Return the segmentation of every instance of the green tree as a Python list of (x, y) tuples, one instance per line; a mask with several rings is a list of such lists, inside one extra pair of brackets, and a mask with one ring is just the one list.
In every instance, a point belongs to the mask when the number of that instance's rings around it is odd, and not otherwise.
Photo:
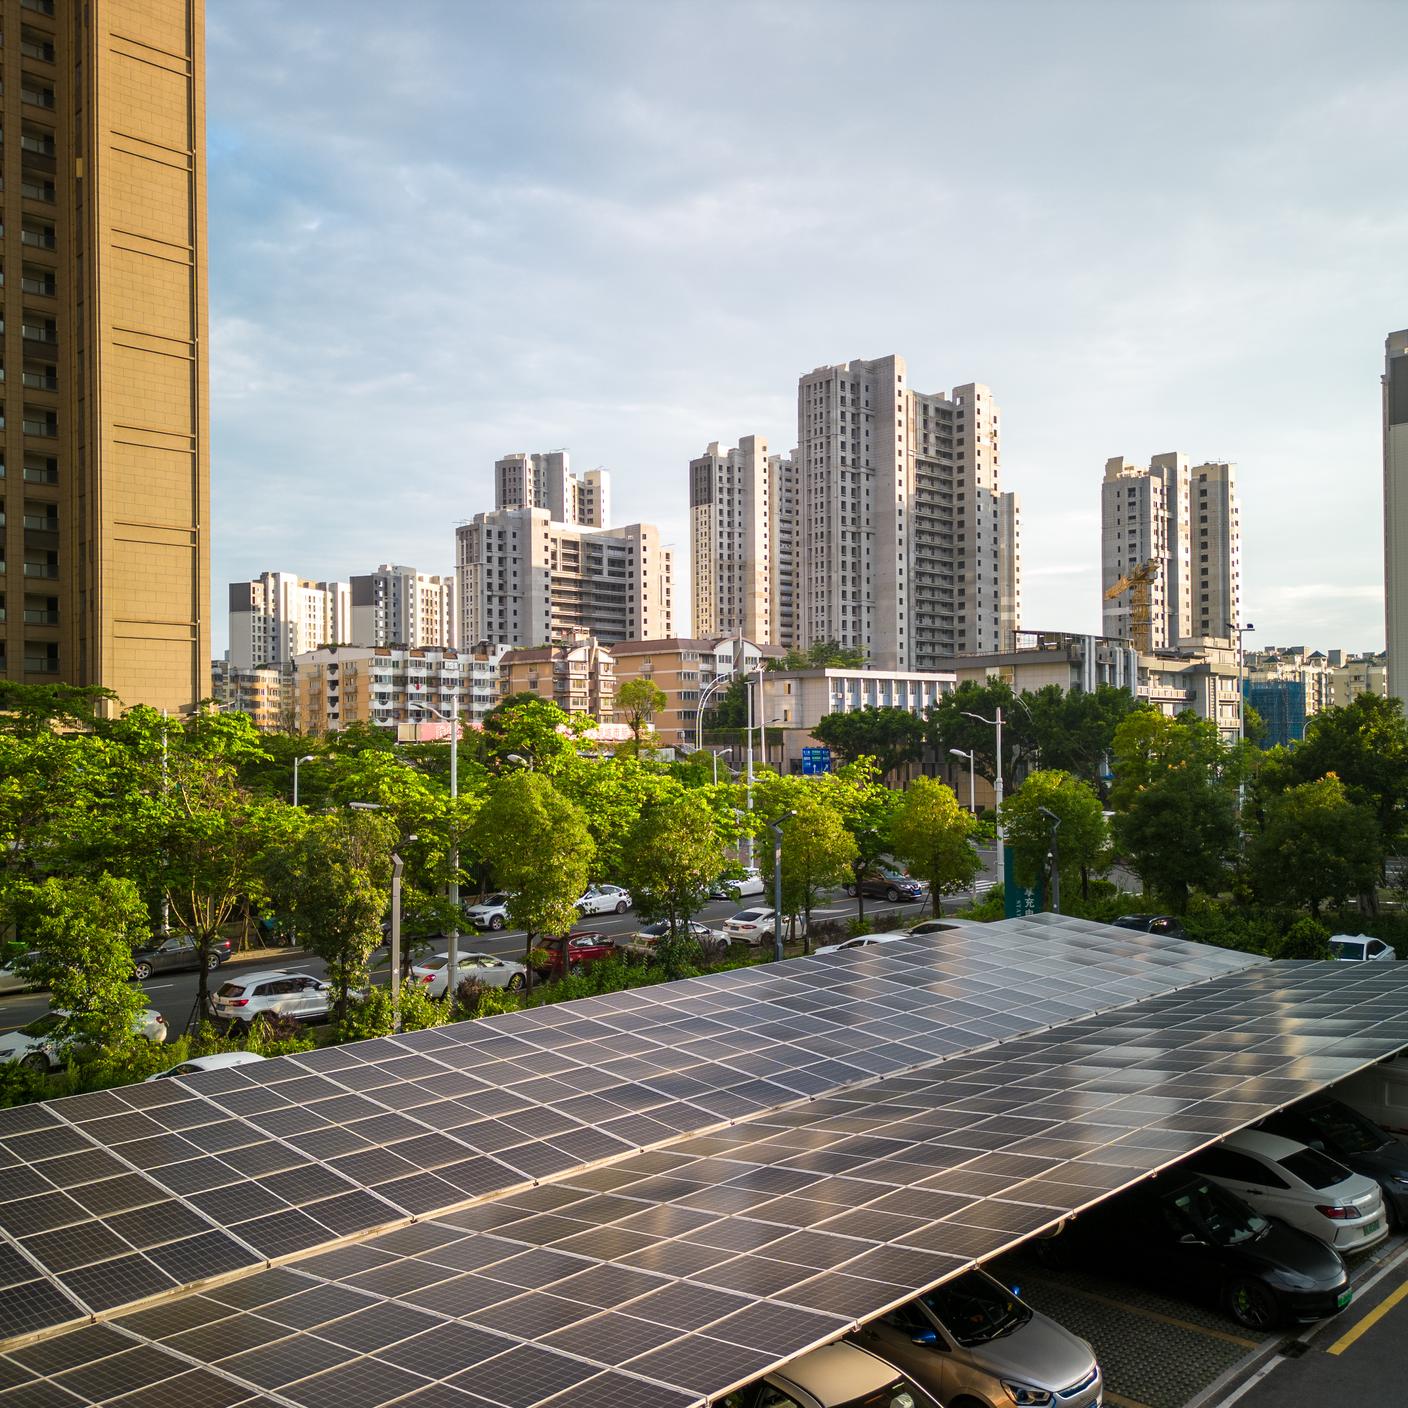
[(0, 680), (0, 732), (32, 737), (56, 730), (89, 729), (117, 703), (117, 696), (110, 690), (98, 686), (38, 685)]
[(732, 729), (743, 729), (747, 726), (748, 708), (748, 684), (744, 677), (738, 675), (719, 693), (713, 696), (706, 712), (707, 723), (706, 728), (715, 730)]
[(297, 835), (288, 839), (271, 859), (270, 888), (282, 913), (295, 925), (304, 944), (327, 964), (328, 979), (336, 991), (336, 1016), (339, 1023), (347, 1021), (349, 990), (367, 984), (369, 959), (381, 941), (381, 923), (390, 903), (391, 858), (397, 835), (394, 822), (381, 813), (342, 809), (306, 819)]
[(929, 883), (933, 912), (938, 913), (941, 894), (955, 893), (971, 885), (982, 866), (972, 840), (979, 827), (975, 819), (960, 806), (952, 789), (937, 780), (921, 777), (911, 783), (889, 825), (893, 853), (910, 867), (910, 872)]
[(630, 889), (636, 911), (643, 920), (665, 919), (670, 925), (669, 938), (656, 946), (657, 957), (671, 978), (679, 976), (695, 946), (688, 936), (688, 920), (706, 902), (710, 889), (724, 867), (724, 848), (733, 830), (728, 813), (712, 803), (706, 791), (677, 791), (649, 805), (629, 832), (624, 850), (623, 883)]
[(650, 679), (642, 677), (627, 681), (619, 686), (616, 695), (616, 710), (622, 714), (632, 733), (632, 752), (639, 757), (644, 735), (651, 726), (653, 716), (666, 708), (668, 699), (664, 691)]
[(525, 961), (540, 935), (560, 935), (569, 931), (578, 916), (574, 905), (588, 884), (595, 848), (582, 809), (558, 792), (543, 774), (521, 771), (505, 773), (493, 781), (472, 831), (477, 847), (491, 868), (496, 884), (510, 895), (508, 910), (513, 923), (525, 930)]
[(1331, 961), (1335, 957), (1330, 945), (1331, 932), (1329, 928), (1313, 918), (1302, 916), (1295, 921), (1284, 935), (1270, 949), (1271, 956), (1278, 959), (1321, 961)]
[(868, 707), (862, 709), (823, 716), (812, 730), (813, 735), (849, 763), (864, 757), (874, 757), (884, 778), (921, 756), (925, 738), (925, 722), (908, 710), (896, 707)]
[(1249, 847), (1248, 866), (1254, 889), (1266, 903), (1304, 905), (1317, 917), (1323, 904), (1335, 904), (1374, 888), (1382, 863), (1379, 827), (1370, 806), (1352, 801), (1344, 784), (1333, 775), (1297, 785), (1271, 798)]
[(36, 984), (49, 988), (52, 1009), (63, 1014), (57, 1030), (81, 1048), (119, 1054), (130, 1051), (136, 1038), (135, 1022), (144, 1005), (144, 993), (133, 984), (133, 946), (146, 940), (149, 930), (147, 910), (135, 885), (127, 879), (104, 874), (95, 879), (50, 877), (29, 890), (26, 899), (31, 937), (36, 946), (26, 971)]
[(766, 661), (766, 668), (770, 670), (796, 670), (816, 668), (860, 669), (865, 664), (865, 651), (859, 647), (847, 647), (834, 640), (815, 642), (805, 650), (790, 649), (780, 656)]
[(1092, 692), (1064, 690), (1054, 683), (1034, 692), (1024, 692), (1016, 703), (1013, 712), (1027, 717), (1019, 720), (1019, 733), (1028, 730), (1035, 760), (1041, 768), (1065, 771), (1095, 787), (1103, 797), (1106, 787), (1104, 775), (1109, 765), (1115, 730), (1127, 715), (1140, 706), (1128, 689), (1101, 684)]
[(1032, 720), (1016, 699), (1009, 683), (998, 678), (981, 684), (971, 680), (962, 682), (953, 692), (945, 695), (927, 711), (926, 743), (940, 759), (952, 748), (974, 753), (977, 772), (992, 782), (996, 776), (996, 731), (994, 725), (982, 720), (994, 720), (999, 707), (1004, 716), (1002, 768), (1005, 786), (1012, 787), (1038, 756)]
[[(530, 692), (521, 692), (505, 699), (485, 716), (482, 725), (485, 761), (492, 769), (501, 770), (524, 766), (550, 776), (562, 771), (578, 758), (576, 740), (594, 721), (583, 715), (569, 715), (555, 703)], [(515, 756), (524, 762), (513, 762)]]
[(1216, 725), (1186, 713), (1173, 720), (1147, 709), (1131, 713), (1117, 728), (1114, 741), (1114, 782), (1109, 799), (1116, 812), (1112, 824), (1116, 850), (1140, 876), (1146, 890), (1160, 897), (1174, 913), (1183, 913), (1194, 888), (1217, 893), (1237, 842), (1236, 809), (1237, 776), (1233, 752), (1223, 744)]
[(1061, 770), (1045, 769), (1030, 772), (1017, 791), (1005, 799), (1002, 810), (1006, 846), (1013, 852), (1015, 877), (1025, 887), (1047, 880), (1050, 867), (1048, 858), (1054, 831), (1063, 886), (1072, 886), (1079, 879), (1083, 898), (1088, 898), (1090, 871), (1101, 868), (1108, 856), (1109, 831), (1098, 796), (1088, 784)]
[[(847, 828), (833, 796), (802, 779), (778, 779), (784, 782), (799, 782), (790, 808), (754, 811), (762, 844), (760, 860), (769, 898), (774, 894), (774, 853), (772, 832), (765, 824), (787, 809), (795, 809), (796, 815), (783, 823), (781, 845), (783, 914), (791, 919), (800, 915), (803, 921), (804, 947), (809, 948), (810, 914), (822, 891), (848, 880), (857, 851), (855, 838)], [(776, 915), (774, 922), (780, 925), (784, 915)]]

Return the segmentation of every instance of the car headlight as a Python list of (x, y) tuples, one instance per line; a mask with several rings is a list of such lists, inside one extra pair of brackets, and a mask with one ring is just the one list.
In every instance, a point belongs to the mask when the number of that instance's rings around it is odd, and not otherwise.
[(1014, 1403), (1022, 1408), (1038, 1408), (1038, 1405), (1050, 1405), (1054, 1396), (1051, 1391), (1015, 1382), (1002, 1380), (1002, 1386)]

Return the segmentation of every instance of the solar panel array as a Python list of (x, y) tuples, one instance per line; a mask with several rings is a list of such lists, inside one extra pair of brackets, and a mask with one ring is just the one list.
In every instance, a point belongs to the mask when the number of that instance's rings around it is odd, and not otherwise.
[[(493, 1198), (27, 1345), (0, 1355), (0, 1404), (300, 1404), (590, 1408), (599, 1403), (680, 1406), (706, 1401), (1270, 1110), (1408, 1043), (1408, 974), (1390, 965), (1263, 965), (1239, 955), (1049, 920), (975, 930), (550, 1008), (502, 1019), (315, 1055), (360, 1058), (320, 1073), (323, 1080), (412, 1057), (441, 1063), (448, 1049), (426, 1040), (466, 1029), (531, 1045), (538, 1084), (594, 1070), (573, 1048), (606, 1039), (583, 1022), (646, 1042), (614, 1059), (610, 1083), (544, 1095), (609, 1101), (681, 1076), (698, 1082), (616, 1118), (658, 1118), (715, 1091), (750, 1088), (748, 1118), (691, 1135), (664, 1121), (657, 1148), (603, 1164), (584, 1157), (532, 1187), (513, 1146), (475, 1156), (502, 1158), (515, 1179)], [(359, 1088), (415, 1117), (422, 1071)], [(825, 1087), (800, 1091), (789, 1081), (843, 1067)], [(690, 1060), (641, 1070), (631, 1064), (688, 1048)], [(480, 1053), (482, 1061), (525, 1063), (517, 1049)], [(306, 1067), (268, 1084), (269, 1091), (310, 1076)], [(552, 1146), (563, 1130), (541, 1128), (534, 1139)]]

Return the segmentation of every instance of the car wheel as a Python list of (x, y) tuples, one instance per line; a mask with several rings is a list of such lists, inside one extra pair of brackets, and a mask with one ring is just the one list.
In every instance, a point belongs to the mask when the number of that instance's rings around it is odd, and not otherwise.
[(583, 971), (583, 964), (580, 962), (574, 962), (568, 966), (568, 974), (571, 976), (580, 976)]
[(1262, 1331), (1275, 1327), (1280, 1317), (1278, 1304), (1273, 1293), (1258, 1280), (1245, 1278), (1235, 1282), (1229, 1287), (1225, 1297), (1226, 1309), (1233, 1319), (1245, 1328)]
[(886, 891), (886, 898), (889, 903), (897, 903), (900, 898), (899, 892), (895, 888), (891, 887)]
[(522, 973), (511, 975), (506, 986), (509, 991), (521, 991), (525, 986), (526, 980)]
[(504, 918), (500, 915), (494, 915), (490, 920), (489, 927), (493, 930), (502, 930), (504, 927)]
[(138, 962), (134, 968), (134, 976), (137, 981), (144, 981), (148, 979), (152, 976), (152, 967), (150, 963), (146, 962)]
[(218, 953), (211, 953), (206, 960), (206, 965), (207, 970), (213, 972), (219, 969), (223, 961), (223, 957)]
[(619, 914), (623, 914), (629, 909), (629, 904), (626, 900), (622, 899), (617, 904), (614, 911)]
[(31, 1052), (23, 1057), (19, 1063), (22, 1068), (30, 1071), (47, 1073), (50, 1068), (48, 1059), (40, 1052)]
[(849, 897), (856, 898), (858, 891), (858, 887), (854, 884), (848, 884), (845, 888), (845, 892)]

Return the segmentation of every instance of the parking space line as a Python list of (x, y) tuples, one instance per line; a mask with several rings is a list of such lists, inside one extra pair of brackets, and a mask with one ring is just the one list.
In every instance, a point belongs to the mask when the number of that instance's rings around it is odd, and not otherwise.
[(1327, 1349), (1328, 1354), (1338, 1356), (1351, 1346), (1365, 1333), (1408, 1295), (1408, 1282), (1405, 1282), (1364, 1315), (1361, 1319)]
[(1140, 1307), (1078, 1287), (1064, 1286), (1064, 1293), (1074, 1294), (1121, 1311), (1131, 1313), (1162, 1323), (1217, 1339), (1249, 1349), (1260, 1348), (1259, 1342), (1224, 1331), (1197, 1324), (1183, 1319)]

